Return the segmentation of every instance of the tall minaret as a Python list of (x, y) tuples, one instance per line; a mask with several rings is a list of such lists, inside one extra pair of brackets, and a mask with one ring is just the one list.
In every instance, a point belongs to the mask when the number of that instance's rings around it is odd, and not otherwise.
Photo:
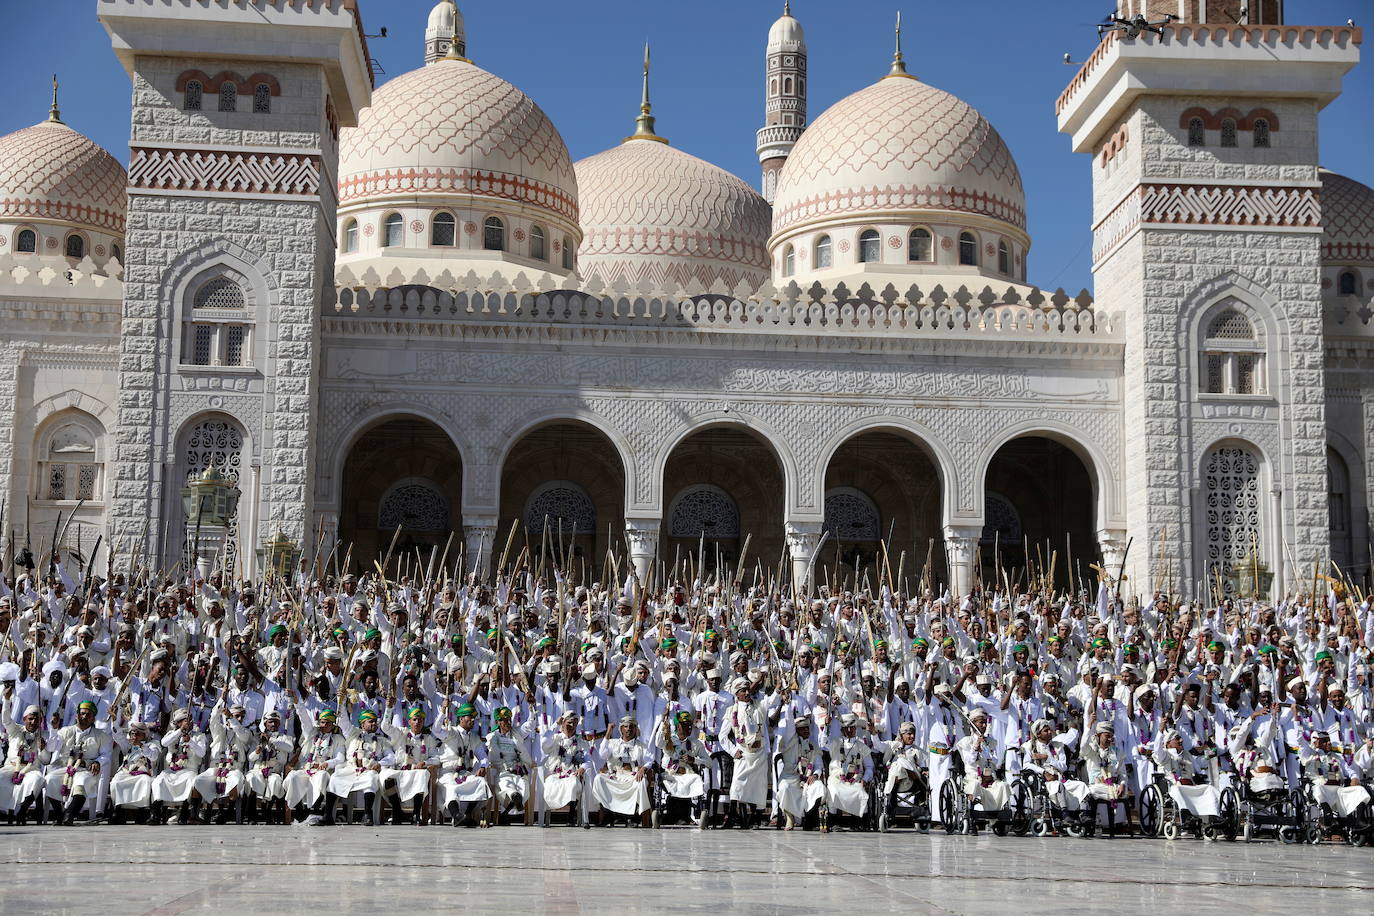
[(766, 60), (766, 126), (757, 132), (757, 151), (762, 167), (762, 194), (771, 203), (774, 199), (779, 174), (788, 156), (805, 129), (806, 121), (806, 92), (807, 54), (803, 30), (799, 22), (790, 15), (790, 3), (785, 3), (783, 14), (770, 28)]
[(431, 64), (446, 57), (452, 43), (457, 45), (456, 54), (458, 58), (466, 58), (466, 47), (464, 23), (463, 17), (454, 0), (441, 0), (430, 13), (426, 31), (425, 52), (425, 64)]

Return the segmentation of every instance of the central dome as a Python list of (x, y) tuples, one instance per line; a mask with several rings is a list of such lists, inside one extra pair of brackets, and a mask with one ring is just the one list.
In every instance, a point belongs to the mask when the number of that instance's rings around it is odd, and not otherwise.
[(767, 202), (741, 179), (712, 164), (653, 139), (633, 139), (580, 161), (575, 165), (582, 204), (581, 222), (584, 238), (578, 254), (582, 274), (598, 273), (607, 284), (623, 278), (632, 284), (644, 279), (659, 283), (670, 279), (682, 287), (709, 287), (719, 281), (732, 289), (743, 281), (755, 289), (769, 278), (770, 262), (766, 246), (770, 214)]
[(1024, 194), (1020, 174), (1008, 148), (996, 130), (973, 108), (955, 96), (912, 78), (886, 78), (835, 103), (807, 128), (782, 169), (774, 205), (773, 228), (774, 236), (800, 224), (864, 214), (942, 211), (986, 217), (1024, 231), (1026, 224)]
[(534, 208), (575, 230), (578, 212), (576, 179), (564, 140), (541, 108), (515, 86), (465, 60), (444, 59), (389, 81), (374, 94), (372, 106), (363, 112), (357, 128), (345, 131), (341, 143), (339, 192), (341, 206), (418, 198), (493, 198)]

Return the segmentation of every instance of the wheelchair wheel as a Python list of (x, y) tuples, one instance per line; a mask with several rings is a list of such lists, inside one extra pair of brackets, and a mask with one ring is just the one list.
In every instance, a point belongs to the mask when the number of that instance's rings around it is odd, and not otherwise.
[(1139, 805), (1139, 821), (1142, 832), (1146, 837), (1157, 838), (1161, 835), (1161, 823), (1164, 804), (1162, 793), (1156, 785), (1151, 784), (1141, 793)]
[(1029, 832), (1031, 824), (1030, 809), (1030, 793), (1028, 788), (1024, 783), (1018, 782), (1012, 801), (1010, 828), (1017, 836), (1025, 836)]
[(882, 812), (878, 814), (877, 821), (877, 828), (878, 832), (883, 833), (888, 832), (889, 828), (888, 819), (886, 812)]
[(1229, 841), (1235, 841), (1238, 831), (1239, 807), (1236, 793), (1233, 788), (1227, 787), (1221, 792), (1219, 804), (1219, 817), (1215, 825), (1218, 835)]
[(1043, 818), (1034, 818), (1030, 824), (1030, 830), (1031, 834), (1037, 837), (1046, 837), (1049, 833), (1049, 822)]
[(1317, 845), (1321, 843), (1323, 839), (1323, 833), (1322, 826), (1319, 820), (1312, 820), (1307, 823), (1303, 833), (1303, 838), (1306, 843), (1310, 845)]
[(1300, 833), (1297, 827), (1290, 825), (1285, 825), (1278, 828), (1278, 836), (1281, 842), (1285, 844), (1294, 844), (1300, 841)]
[(1371, 839), (1370, 832), (1366, 829), (1357, 829), (1351, 831), (1348, 838), (1351, 845), (1357, 847), (1368, 847), (1371, 843)]
[(1080, 823), (1076, 821), (1069, 821), (1064, 824), (1063, 831), (1068, 837), (1078, 839), (1084, 838), (1087, 834), (1086, 828)]
[(659, 807), (653, 807), (651, 814), (651, 825), (654, 829), (658, 829), (661, 824), (661, 812)]
[(958, 830), (960, 825), (957, 809), (957, 795), (952, 780), (946, 780), (941, 786), (939, 794), (940, 809), (942, 822), (946, 833), (952, 835)]

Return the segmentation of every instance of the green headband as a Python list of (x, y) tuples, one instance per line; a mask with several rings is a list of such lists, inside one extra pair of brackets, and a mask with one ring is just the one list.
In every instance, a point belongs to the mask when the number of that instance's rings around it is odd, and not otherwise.
[(685, 723), (690, 724), (693, 720), (692, 714), (685, 710), (681, 710), (676, 714), (675, 718), (678, 723)]
[(1028, 652), (1028, 646), (1024, 643), (1018, 643), (1013, 646), (1012, 653)]
[(1109, 643), (1107, 639), (1100, 637), (1092, 639), (1091, 648), (1105, 648), (1109, 647)]
[(364, 641), (370, 640), (381, 636), (381, 631), (377, 628), (373, 627), (366, 630), (363, 637)]
[(269, 638), (274, 637), (279, 634), (284, 634), (287, 630), (286, 626), (282, 624), (276, 624), (269, 629)]
[(451, 638), (451, 644), (457, 645), (463, 643), (464, 639), (463, 635), (459, 633), (454, 633)]
[(495, 709), (492, 714), (493, 720), (508, 720), (512, 718), (512, 712), (509, 707), (502, 706)]
[(1263, 644), (1259, 650), (1261, 654), (1277, 654), (1279, 650), (1277, 647), (1271, 644)]
[(422, 707), (417, 706), (409, 709), (407, 715), (407, 719), (418, 717), (422, 719), (425, 718), (425, 712)]
[(87, 700), (78, 703), (78, 710), (87, 709), (91, 710), (93, 712), (97, 711), (97, 706), (94, 702)]
[(1319, 661), (1332, 658), (1332, 653), (1327, 650), (1321, 650), (1316, 653), (1314, 657), (1314, 661)]
[(927, 639), (923, 637), (917, 637), (912, 641), (911, 645), (913, 649), (923, 647), (928, 647), (929, 644)]
[(887, 646), (887, 639), (879, 638), (874, 640), (874, 648), (885, 647)]
[(665, 637), (660, 644), (660, 648), (664, 650), (672, 649), (677, 645), (677, 641), (675, 637)]
[(535, 648), (541, 649), (550, 646), (555, 645), (556, 641), (551, 637), (545, 636), (538, 641)]
[(488, 639), (495, 639), (498, 635), (498, 629), (493, 627), (486, 630), (485, 634)]
[(1208, 651), (1219, 651), (1224, 650), (1224, 644), (1217, 640), (1208, 642), (1206, 647)]
[(470, 703), (464, 703), (458, 707), (455, 714), (457, 718), (470, 717), (474, 717), (476, 713), (474, 706)]
[(358, 718), (359, 724), (372, 720), (377, 720), (377, 716), (375, 712), (365, 709), (359, 713)]
[(324, 709), (319, 715), (319, 720), (333, 722), (337, 720), (337, 713), (331, 709)]
[(704, 634), (704, 639), (718, 639), (720, 634), (714, 629), (707, 629)]

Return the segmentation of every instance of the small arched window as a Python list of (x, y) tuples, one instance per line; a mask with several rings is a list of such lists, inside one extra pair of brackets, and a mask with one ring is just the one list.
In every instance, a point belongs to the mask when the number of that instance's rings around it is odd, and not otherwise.
[(917, 228), (910, 231), (908, 242), (908, 260), (914, 262), (928, 262), (932, 260), (933, 250), (933, 238), (931, 232), (924, 228)]
[(998, 269), (1001, 274), (1010, 274), (1010, 253), (1007, 244), (1003, 241), (999, 241), (998, 248)]
[(271, 87), (267, 84), (263, 83), (256, 85), (254, 93), (254, 113), (263, 114), (271, 112)]
[(346, 254), (358, 251), (358, 241), (359, 229), (357, 219), (350, 219), (345, 225), (343, 235), (343, 250)]
[(85, 257), (85, 240), (79, 235), (73, 234), (67, 237), (65, 247), (65, 253), (68, 258), (79, 259)]
[(770, 88), (769, 86), (770, 95), (776, 96), (778, 93), (778, 81), (776, 77), (770, 79)]
[(960, 233), (958, 247), (960, 264), (974, 266), (978, 265), (978, 243), (975, 237), (969, 232)]
[(1338, 279), (1338, 294), (1343, 295), (1356, 295), (1358, 288), (1358, 284), (1356, 275), (1350, 271), (1341, 273)]
[(1253, 137), (1253, 146), (1256, 148), (1269, 148), (1271, 145), (1271, 139), (1270, 126), (1268, 120), (1263, 118), (1259, 118), (1254, 122)]
[(97, 435), (93, 422), (76, 421), (63, 424), (50, 437), (45, 449), (39, 452), (40, 499), (51, 501), (95, 500), (100, 498), (100, 480), (102, 467), (97, 458)]
[(833, 262), (833, 254), (832, 241), (830, 235), (823, 235), (816, 241), (813, 261), (815, 268), (820, 269), (832, 267)]
[(35, 231), (28, 229), (23, 229), (18, 234), (16, 241), (16, 251), (22, 253), (34, 253), (37, 249), (37, 237)]
[(450, 213), (439, 213), (434, 216), (431, 232), (431, 242), (432, 246), (447, 247), (455, 246), (456, 238), (456, 218)]
[(202, 111), (203, 86), (201, 82), (197, 80), (191, 80), (186, 85), (184, 93), (183, 109), (189, 111)]
[(1234, 306), (1228, 306), (1218, 313), (1207, 324), (1203, 353), (1205, 377), (1204, 389), (1207, 393), (1240, 395), (1259, 394), (1264, 392), (1263, 367), (1263, 349), (1251, 320)]
[(243, 286), (233, 276), (221, 275), (209, 279), (199, 287), (191, 298), (189, 315), (184, 328), (181, 362), (186, 365), (239, 367), (251, 365), (250, 353), (252, 326), (248, 300)]
[(1188, 145), (1191, 147), (1201, 147), (1205, 146), (1206, 140), (1205, 123), (1201, 117), (1195, 117), (1189, 120), (1188, 131)]
[(398, 247), (403, 244), (404, 230), (404, 219), (399, 213), (394, 213), (387, 216), (384, 222), (382, 243), (383, 247)]
[(547, 259), (547, 241), (546, 234), (542, 227), (536, 225), (531, 227), (530, 236), (530, 254), (531, 258), (543, 261)]
[(862, 232), (859, 237), (859, 261), (863, 263), (875, 263), (879, 261), (881, 256), (880, 234), (875, 229), (869, 229)]
[(790, 95), (793, 91), (793, 81), (791, 77), (785, 77), (783, 83), (783, 94)]
[(783, 276), (788, 277), (792, 276), (795, 272), (795, 251), (792, 245), (787, 245), (784, 250), (782, 270)]
[(219, 112), (235, 112), (237, 109), (237, 88), (235, 84), (226, 80), (221, 86), (219, 93), (218, 108)]
[(484, 222), (483, 243), (486, 250), (502, 251), (506, 250), (506, 232), (504, 223), (500, 218), (493, 216), (486, 218)]
[(123, 262), (123, 252), (121, 246), (116, 244), (111, 246), (112, 256), (113, 260), (122, 264)]
[(574, 263), (574, 253), (571, 238), (565, 235), (562, 242), (562, 265), (564, 269), (569, 270), (573, 269)]
[(1223, 120), (1221, 126), (1221, 134), (1220, 145), (1223, 147), (1233, 148), (1237, 146), (1237, 125), (1235, 120), (1229, 118)]

